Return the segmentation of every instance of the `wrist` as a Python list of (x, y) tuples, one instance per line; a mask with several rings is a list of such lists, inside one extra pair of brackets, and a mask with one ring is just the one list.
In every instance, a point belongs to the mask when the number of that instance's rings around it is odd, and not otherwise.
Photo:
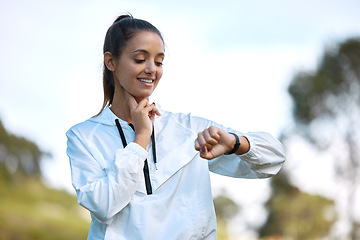
[(140, 145), (140, 146), (146, 150), (148, 144), (150, 139), (150, 136), (138, 134), (135, 136), (134, 143), (136, 143)]
[(239, 148), (235, 154), (237, 155), (241, 155), (247, 153), (250, 149), (250, 143), (248, 139), (244, 136), (240, 136), (239, 139), (239, 140), (241, 144)]
[(229, 152), (225, 153), (225, 155), (229, 155), (237, 152), (238, 151), (241, 144), (239, 137), (238, 138), (237, 134), (229, 132), (229, 134), (233, 135), (235, 139), (233, 146), (233, 147)]

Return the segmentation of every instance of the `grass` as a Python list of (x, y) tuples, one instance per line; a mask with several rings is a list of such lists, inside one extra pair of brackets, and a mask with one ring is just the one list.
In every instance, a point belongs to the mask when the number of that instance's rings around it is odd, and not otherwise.
[(65, 191), (47, 188), (38, 178), (26, 178), (21, 176), (10, 177), (0, 170), (0, 240), (26, 240), (37, 239), (35, 240), (49, 239), (60, 240), (64, 239), (68, 240), (75, 239), (86, 239), (90, 223), (89, 213), (76, 203), (76, 196), (72, 195)]
[[(86, 239), (90, 224), (90, 217), (88, 211), (77, 204), (76, 196), (71, 194), (64, 190), (59, 190), (46, 187), (39, 178), (27, 177), (20, 175), (11, 176), (7, 172), (0, 168), (0, 240), (73, 240)], [(225, 222), (219, 220), (218, 225), (218, 240), (224, 240), (228, 239)]]

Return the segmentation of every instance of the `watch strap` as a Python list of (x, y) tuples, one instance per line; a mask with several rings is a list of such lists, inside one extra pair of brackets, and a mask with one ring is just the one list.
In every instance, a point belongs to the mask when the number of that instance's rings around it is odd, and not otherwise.
[(234, 133), (230, 132), (229, 133), (235, 136), (236, 141), (234, 147), (230, 152), (226, 153), (225, 154), (225, 155), (229, 155), (234, 153), (238, 150), (240, 145), (240, 141), (238, 135)]

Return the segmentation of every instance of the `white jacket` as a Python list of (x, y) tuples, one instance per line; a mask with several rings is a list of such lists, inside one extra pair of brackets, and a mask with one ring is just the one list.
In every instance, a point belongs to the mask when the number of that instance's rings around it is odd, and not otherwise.
[[(90, 211), (92, 219), (88, 239), (154, 239), (159, 240), (216, 239), (216, 221), (210, 183), (209, 171), (223, 175), (241, 178), (266, 178), (276, 174), (285, 160), (285, 154), (282, 144), (270, 135), (266, 133), (253, 133), (243, 134), (205, 119), (183, 114), (174, 114), (160, 109), (161, 115), (154, 120), (157, 163), (158, 171), (153, 163), (151, 142), (146, 151), (133, 141), (135, 136), (133, 129), (125, 121), (119, 120), (129, 144), (124, 149), (115, 122), (116, 116), (107, 107), (100, 115), (74, 126), (67, 132), (68, 142), (67, 154), (70, 160), (73, 186), (77, 192), (78, 203)], [(224, 155), (210, 161), (200, 158), (199, 154), (194, 148), (194, 142), (197, 137), (197, 133), (207, 128), (213, 124), (227, 131), (246, 136), (250, 143), (250, 151), (242, 156), (232, 155)], [(144, 180), (143, 167), (146, 157), (148, 161), (153, 195), (147, 195)]]

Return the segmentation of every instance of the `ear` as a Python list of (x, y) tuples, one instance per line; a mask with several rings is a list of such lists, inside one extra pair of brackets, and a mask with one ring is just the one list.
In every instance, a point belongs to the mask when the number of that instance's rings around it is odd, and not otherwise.
[(109, 53), (108, 51), (104, 53), (104, 63), (105, 65), (108, 69), (109, 70), (113, 72), (114, 70), (115, 72), (115, 60), (110, 52)]

